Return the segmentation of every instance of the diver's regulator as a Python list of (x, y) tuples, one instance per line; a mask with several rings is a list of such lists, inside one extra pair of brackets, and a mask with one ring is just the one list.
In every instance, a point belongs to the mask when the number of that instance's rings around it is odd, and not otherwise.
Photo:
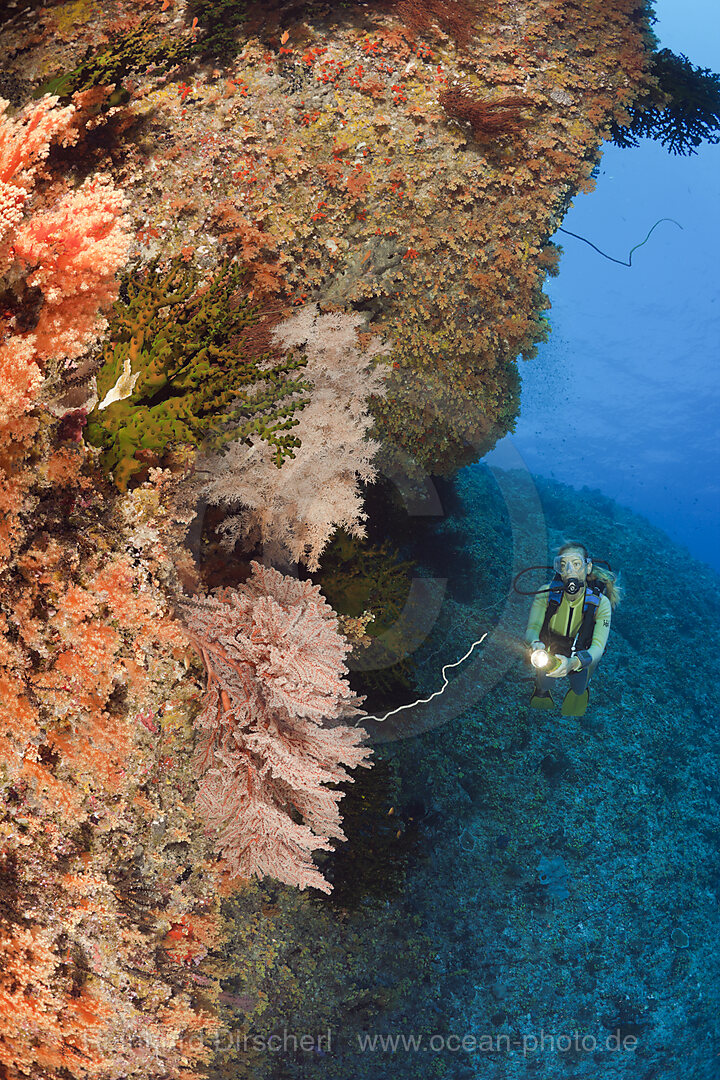
[(563, 579), (563, 591), (569, 595), (574, 596), (584, 587), (584, 582), (578, 578), (572, 576), (567, 578)]

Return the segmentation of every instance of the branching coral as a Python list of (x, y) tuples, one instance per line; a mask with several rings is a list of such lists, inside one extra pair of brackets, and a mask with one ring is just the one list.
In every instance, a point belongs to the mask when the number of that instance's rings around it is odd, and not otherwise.
[[(71, 71), (50, 79), (35, 91), (34, 97), (50, 94), (63, 98), (70, 97), (73, 93), (111, 84), (118, 85), (124, 77), (136, 70), (156, 65), (168, 68), (187, 60), (197, 52), (196, 45), (188, 38), (174, 38), (158, 35), (158, 30), (162, 26), (155, 13), (145, 17), (138, 26), (123, 34), (115, 33), (108, 48), (93, 53), (90, 49), (81, 63)], [(117, 91), (112, 105), (130, 95)]]
[(714, 144), (720, 143), (720, 76), (709, 69), (696, 67), (683, 55), (677, 56), (668, 49), (662, 49), (654, 56), (652, 71), (658, 83), (657, 89), (628, 109), (630, 122), (624, 126), (614, 121), (611, 130), (613, 141), (623, 147), (637, 146), (640, 138), (647, 137), (657, 139), (673, 154), (688, 155), (697, 153), (697, 147), (703, 142)]
[(469, 122), (478, 141), (491, 141), (518, 134), (523, 129), (522, 112), (528, 108), (528, 103), (525, 97), (518, 95), (507, 96), (498, 100), (483, 101), (466, 88), (441, 89), (438, 99), (440, 104), (450, 116)]
[(245, 20), (246, 0), (192, 0), (187, 13), (191, 33), (180, 36), (176, 33), (163, 34), (165, 19), (156, 12), (148, 14), (135, 26), (112, 33), (109, 45), (105, 49), (88, 50), (81, 63), (72, 70), (54, 77), (41, 85), (32, 95), (37, 98), (47, 93), (66, 99), (75, 93), (102, 86), (114, 85), (116, 89), (109, 102), (111, 106), (128, 100), (131, 95), (120, 87), (122, 80), (135, 72), (155, 69), (166, 72), (194, 60), (203, 61), (228, 62), (239, 51), (238, 32)]
[(407, 560), (401, 560), (398, 551), (391, 552), (388, 544), (369, 545), (339, 529), (323, 554), (321, 566), (314, 579), (335, 611), (345, 617), (343, 625), (360, 634), (362, 642), (362, 688), (388, 692), (398, 687), (409, 688), (410, 664), (405, 654), (406, 642), (394, 627), (398, 622), (410, 590), (410, 574), (417, 564)]
[(248, 0), (190, 0), (187, 16), (191, 24), (196, 18), (200, 31), (194, 43), (194, 51), (200, 60), (227, 63), (231, 62), (241, 49), (243, 42), (242, 29), (247, 17)]
[(427, 34), (431, 31), (433, 23), (448, 31), (458, 45), (462, 48), (467, 45), (475, 32), (486, 8), (486, 0), (412, 0), (389, 0), (387, 6), (394, 10), (401, 21), (416, 34)]
[(323, 556), (321, 568), (314, 579), (335, 611), (355, 618), (369, 608), (374, 615), (373, 624), (367, 631), (373, 636), (381, 633), (396, 620), (407, 597), (409, 586), (409, 574), (417, 565), (412, 561), (401, 559), (397, 551), (392, 552), (387, 542), (380, 545), (369, 545), (348, 534), (344, 529), (338, 529)]

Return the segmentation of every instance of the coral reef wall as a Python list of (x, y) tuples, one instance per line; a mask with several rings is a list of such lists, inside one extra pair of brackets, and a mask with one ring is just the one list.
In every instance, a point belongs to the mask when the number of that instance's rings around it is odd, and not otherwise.
[[(0, 567), (0, 922), (0, 1073), (5, 1080), (81, 1077), (190, 1077), (213, 1056), (207, 1041), (244, 1001), (221, 990), (221, 978), (244, 979), (258, 990), (245, 1012), (258, 1018), (268, 1006), (267, 975), (280, 951), (274, 923), (292, 910), (290, 938), (314, 910), (300, 885), (332, 886), (310, 863), (310, 853), (344, 837), (336, 782), (367, 756), (356, 731), (318, 724), (310, 739), (303, 711), (268, 710), (239, 735), (242, 693), (215, 686), (219, 653), (191, 653), (208, 628), (189, 633), (182, 611), (217, 612), (230, 586), (236, 601), (265, 540), (267, 562), (297, 562), (314, 572), (337, 527), (363, 536), (360, 484), (377, 476), (447, 474), (478, 458), (512, 427), (518, 406), (517, 356), (530, 357), (547, 331), (542, 283), (559, 258), (549, 240), (575, 192), (590, 190), (601, 139), (650, 86), (648, 13), (629, 0), (331, 4), (230, 3), (225, 0), (59, 0), (4, 8), (0, 16)], [(217, 763), (231, 769), (241, 813), (251, 768), (274, 774), (265, 803), (281, 807), (274, 836), (281, 850), (284, 818), (301, 842), (282, 886), (224, 876), (216, 827), (228, 809), (216, 787), (203, 800), (193, 750), (211, 702), (218, 722)], [(258, 625), (270, 626), (259, 665), (297, 666), (300, 644), (321, 625), (301, 694), (332, 698), (323, 720), (345, 715), (344, 625), (331, 611), (277, 610), (269, 588), (242, 655), (256, 658)], [(302, 987), (325, 962), (340, 976), (342, 921), (326, 908), (328, 953), (284, 965), (275, 1007), (303, 1011)], [(339, 993), (317, 1017), (399, 1002), (410, 986), (396, 991)], [(232, 867), (246, 874), (284, 865), (273, 845), (253, 862), (242, 826), (231, 835)], [(397, 927), (370, 946), (367, 925), (350, 938), (361, 983), (364, 948), (382, 956)], [(205, 547), (214, 528), (227, 543), (212, 571)], [(378, 780), (371, 821), (392, 813)], [(245, 632), (223, 608), (227, 643)], [(264, 1060), (246, 1054), (247, 1075), (263, 1075)], [(221, 952), (230, 919), (237, 949)], [(312, 486), (320, 450), (330, 459)], [(271, 637), (285, 618), (294, 634)]]
[[(215, 39), (223, 5), (204, 4), (198, 14), (178, 2), (162, 6), (124, 62), (124, 82), (138, 126), (112, 171), (130, 197), (140, 256), (183, 254), (209, 267), (228, 246), (254, 269), (253, 293), (271, 295), (286, 306), (309, 302), (370, 312), (373, 326), (392, 344), (387, 396), (373, 401), (377, 432), (386, 444), (379, 460), (386, 469), (410, 456), (416, 468), (448, 473), (477, 457), (512, 426), (518, 407), (517, 355), (529, 357), (546, 332), (541, 281), (558, 257), (549, 240), (575, 192), (591, 190), (599, 145), (613, 123), (629, 122), (627, 107), (650, 86), (648, 13), (630, 1), (518, 3), (437, 4), (437, 17), (413, 3), (247, 5), (231, 51)], [(57, 5), (14, 27), (6, 37), (9, 60), (4, 79), (47, 80), (73, 68), (88, 48), (108, 61), (157, 5), (119, 4), (73, 6), (73, 39), (67, 40), (66, 5)], [(203, 62), (175, 64), (178, 43), (194, 37)], [(149, 63), (141, 44), (166, 34), (165, 59)], [(104, 68), (99, 65), (86, 79), (101, 82)], [(102, 45), (111, 34), (115, 51)]]

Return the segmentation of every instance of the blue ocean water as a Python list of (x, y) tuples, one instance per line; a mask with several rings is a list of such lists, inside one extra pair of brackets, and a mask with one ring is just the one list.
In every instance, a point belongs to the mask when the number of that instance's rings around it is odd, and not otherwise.
[[(693, 156), (672, 156), (658, 143), (645, 139), (637, 148), (623, 149), (605, 144), (595, 192), (577, 197), (562, 227), (584, 237), (613, 258), (626, 261), (631, 248), (642, 241), (655, 222), (662, 218), (645, 245), (635, 251), (629, 268), (605, 259), (588, 245), (559, 231), (552, 239), (563, 247), (559, 276), (546, 282), (552, 335), (533, 360), (521, 364), (522, 406), (515, 433), (507, 437), (532, 473), (556, 479), (577, 488), (594, 487), (658, 525), (695, 557), (720, 570), (720, 440), (717, 433), (720, 410), (720, 307), (717, 296), (720, 219), (717, 210), (720, 187), (720, 146), (703, 144)], [(678, 20), (676, 3), (658, 4), (660, 46), (686, 53), (694, 64), (720, 70), (720, 44), (711, 40), (717, 14), (710, 16), (710, 38), (701, 38), (700, 21), (706, 14), (701, 4), (685, 8), (687, 19)]]
[[(418, 918), (436, 950), (429, 983), (420, 987), (412, 1018), (441, 1013), (453, 1036), (480, 1036), (480, 1054), (444, 1059), (452, 1080), (520, 1080), (525, 1077), (719, 1080), (717, 1015), (718, 807), (716, 711), (713, 682), (720, 598), (717, 589), (697, 588), (696, 558), (720, 572), (720, 313), (718, 305), (720, 146), (702, 145), (693, 156), (672, 156), (659, 144), (647, 140), (632, 150), (606, 144), (594, 193), (578, 196), (562, 225), (620, 261), (663, 218), (626, 268), (560, 231), (553, 239), (564, 247), (558, 278), (547, 280), (552, 336), (532, 361), (521, 362), (522, 404), (516, 430), (479, 464), (461, 471), (432, 543), (414, 531), (413, 554), (446, 597), (432, 634), (415, 655), (418, 701), (411, 715), (379, 725), (380, 750), (400, 771), (406, 798), (422, 808), (418, 826), (432, 856), (425, 868), (412, 867), (399, 910), (404, 919)], [(581, 540), (620, 570), (625, 594), (614, 616), (607, 654), (592, 680), (588, 711), (579, 717), (561, 714), (562, 684), (549, 710), (528, 708), (532, 674), (517, 645), (531, 604), (512, 595), (511, 578), (518, 566), (538, 563), (568, 535)], [(674, 0), (659, 2), (658, 44), (720, 72), (717, 13), (701, 3), (684, 5), (690, 34)], [(447, 672), (485, 630), (490, 640), (450, 675), (451, 684), (434, 700)], [(369, 1076), (403, 1076), (399, 1055)], [(392, 1030), (405, 1032), (403, 1014)]]

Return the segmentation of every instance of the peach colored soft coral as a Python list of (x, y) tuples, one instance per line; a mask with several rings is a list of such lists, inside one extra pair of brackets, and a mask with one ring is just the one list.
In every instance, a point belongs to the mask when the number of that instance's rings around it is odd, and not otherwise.
[(126, 260), (131, 241), (122, 216), (124, 199), (108, 175), (96, 175), (86, 179), (80, 188), (64, 196), (56, 207), (34, 215), (18, 227), (14, 241), (15, 257), (30, 270), (26, 285), (41, 290), (45, 300), (38, 323), (33, 332), (36, 354), (43, 359), (77, 357), (107, 326), (107, 320), (99, 314), (99, 309), (108, 307), (117, 296), (116, 271)]

